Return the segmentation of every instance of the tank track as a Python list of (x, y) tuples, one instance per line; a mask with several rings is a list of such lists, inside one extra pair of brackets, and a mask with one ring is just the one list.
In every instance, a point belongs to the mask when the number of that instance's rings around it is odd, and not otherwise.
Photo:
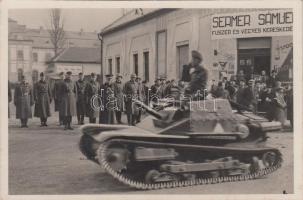
[[(277, 149), (278, 155), (277, 161), (274, 166), (263, 168), (256, 172), (244, 175), (228, 176), (212, 178), (198, 178), (194, 180), (176, 181), (172, 182), (154, 183), (146, 183), (130, 179), (130, 178), (125, 176), (125, 175), (118, 172), (111, 168), (110, 164), (106, 160), (106, 156), (107, 147), (112, 143), (116, 141), (120, 142), (133, 143), (139, 142), (139, 144), (144, 143), (151, 143), (149, 142), (136, 141), (124, 139), (112, 139), (102, 144), (101, 143), (97, 151), (97, 155), (96, 157), (99, 163), (105, 170), (109, 174), (113, 177), (120, 182), (133, 188), (144, 190), (153, 190), (174, 188), (181, 187), (185, 187), (199, 185), (214, 184), (226, 182), (231, 182), (251, 180), (259, 178), (271, 173), (275, 171), (281, 167), (283, 160), (279, 151)], [(178, 146), (183, 144), (171, 144), (168, 146), (174, 146), (172, 145)], [(213, 147), (221, 149), (225, 147)], [(233, 150), (238, 150), (235, 148), (233, 148)], [(242, 150), (244, 149), (237, 149)]]

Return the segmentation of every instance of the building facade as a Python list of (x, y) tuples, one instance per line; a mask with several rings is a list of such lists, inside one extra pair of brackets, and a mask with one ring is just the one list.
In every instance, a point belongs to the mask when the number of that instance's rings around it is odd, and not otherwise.
[(224, 77), (229, 78), (240, 70), (258, 75), (264, 69), (269, 75), (272, 70), (288, 72), (285, 82), (292, 79), (292, 10), (264, 9), (144, 9), (140, 12), (133, 10), (103, 29), (101, 33), (103, 40), (103, 56), (102, 61), (104, 74), (109, 73), (121, 73), (126, 79), (134, 72), (152, 84), (156, 76), (164, 74), (169, 79), (181, 79), (183, 66), (190, 62), (190, 51), (197, 50), (203, 54), (203, 65), (209, 70), (209, 80), (218, 80)]
[[(12, 82), (17, 82), (22, 74), (27, 76), (28, 80), (36, 81), (40, 72), (45, 72), (48, 67), (48, 63), (54, 56), (54, 51), (50, 36), (48, 31), (42, 27), (38, 29), (34, 29), (28, 28), (24, 25), (21, 25), (16, 21), (12, 19), (9, 19), (9, 39), (8, 43), (9, 47), (9, 60), (9, 80)], [(97, 48), (101, 45), (96, 32), (84, 32), (82, 28), (79, 32), (75, 31), (66, 31), (65, 44), (62, 51), (67, 48), (72, 47), (92, 47)]]

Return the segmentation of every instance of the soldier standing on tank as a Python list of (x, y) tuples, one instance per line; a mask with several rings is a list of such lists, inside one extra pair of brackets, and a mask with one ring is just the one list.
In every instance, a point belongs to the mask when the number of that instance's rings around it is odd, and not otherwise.
[(45, 79), (45, 76), (43, 72), (41, 72), (40, 75), (40, 80), (35, 84), (34, 89), (34, 93), (35, 107), (34, 116), (40, 118), (41, 126), (40, 124), (41, 127), (46, 126), (47, 126), (47, 118), (51, 116), (50, 109), (50, 104), (52, 100), (50, 85), (48, 83)]
[(98, 93), (100, 90), (100, 85), (96, 79), (97, 77), (95, 73), (91, 73), (89, 82), (86, 85), (84, 93), (85, 93), (86, 109), (86, 115), (89, 119), (89, 123), (96, 123), (96, 119), (99, 115), (100, 103), (100, 98), (96, 98), (98, 97)]
[(116, 76), (116, 80), (113, 84), (114, 95), (115, 97), (116, 106), (115, 110), (116, 120), (118, 124), (122, 124), (121, 118), (123, 110), (123, 88), (122, 79), (122, 75), (118, 74)]
[(64, 116), (60, 115), (61, 112), (59, 111), (61, 103), (62, 96), (61, 95), (62, 91), (61, 93), (62, 86), (64, 85), (64, 74), (65, 73), (61, 72), (59, 74), (59, 80), (56, 81), (54, 85), (53, 94), (54, 101), (55, 103), (55, 112), (58, 111), (59, 113), (59, 125), (64, 125)]
[(16, 119), (20, 119), (21, 121), (21, 128), (28, 128), (27, 124), (28, 120), (28, 118), (32, 118), (32, 114), (31, 107), (34, 103), (34, 99), (32, 89), (30, 85), (26, 80), (25, 76), (23, 76), (21, 77), (21, 81), (16, 87), (14, 93), (14, 104), (16, 107)]
[(77, 93), (77, 115), (78, 125), (83, 125), (84, 123), (85, 109), (86, 111), (85, 104), (86, 106), (85, 99), (85, 91), (86, 83), (83, 78), (83, 73), (80, 72), (78, 75), (79, 79), (76, 81)]
[(125, 100), (125, 104), (127, 117), (128, 125), (131, 126), (135, 126), (137, 111), (137, 107), (133, 104), (132, 99), (138, 99), (138, 85), (136, 81), (136, 74), (132, 74), (131, 76), (131, 80), (125, 83), (124, 88)]
[(62, 102), (61, 100), (60, 111), (61, 113), (64, 117), (64, 122), (65, 126), (64, 130), (73, 130), (72, 126), (71, 128), (72, 116), (76, 116), (76, 106), (77, 92), (77, 88), (73, 81), (71, 79), (72, 72), (68, 71), (66, 74), (66, 77), (65, 77), (63, 86), (61, 90)]
[(113, 74), (107, 74), (106, 77), (106, 81), (101, 87), (100, 93), (99, 94), (101, 98), (101, 110), (99, 116), (99, 123), (102, 124), (114, 124), (114, 118), (115, 102), (114, 91), (112, 81)]
[[(194, 95), (194, 99), (202, 95), (203, 99), (205, 97), (204, 93), (206, 88), (208, 77), (208, 73), (207, 71), (201, 64), (203, 60), (202, 55), (197, 51), (193, 51), (191, 52), (192, 56), (192, 60), (190, 66), (191, 66), (190, 73), (190, 81), (187, 87), (186, 89), (185, 87), (185, 94), (190, 95)], [(200, 94), (196, 94), (199, 90)]]

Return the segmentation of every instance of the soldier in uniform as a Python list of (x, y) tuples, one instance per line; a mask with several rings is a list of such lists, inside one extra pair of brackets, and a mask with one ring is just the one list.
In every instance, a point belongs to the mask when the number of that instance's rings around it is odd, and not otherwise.
[[(138, 87), (138, 97), (139, 101), (144, 102), (145, 102), (145, 92), (144, 87), (141, 81), (141, 78), (139, 77), (137, 77), (136, 80)], [(142, 109), (143, 108), (139, 108), (138, 111), (138, 115), (136, 117), (136, 122), (139, 123), (141, 121)]]
[(100, 100), (101, 99), (97, 98), (98, 93), (100, 90), (100, 86), (96, 79), (97, 77), (95, 73), (91, 73), (90, 78), (90, 80), (86, 85), (84, 93), (85, 93), (86, 109), (86, 116), (89, 117), (89, 123), (96, 123), (96, 118), (99, 116)]
[(76, 81), (77, 93), (77, 113), (78, 125), (83, 125), (84, 123), (85, 109), (86, 111), (85, 104), (86, 106), (85, 97), (85, 91), (86, 83), (83, 78), (83, 73), (80, 72), (78, 75), (79, 79)]
[(116, 106), (115, 110), (116, 120), (118, 124), (122, 124), (121, 118), (123, 110), (123, 90), (122, 79), (122, 75), (118, 74), (116, 76), (116, 80), (113, 84), (114, 95), (115, 97)]
[(28, 82), (26, 80), (25, 76), (23, 76), (21, 77), (21, 81), (16, 87), (14, 93), (14, 104), (16, 107), (16, 118), (21, 120), (21, 128), (26, 127), (27, 129), (28, 125), (27, 127), (28, 118), (32, 118), (32, 114), (31, 107), (34, 103), (34, 99), (32, 89)]
[(124, 87), (125, 101), (126, 110), (128, 125), (131, 126), (131, 125), (134, 126), (135, 124), (135, 123), (137, 112), (138, 111), (136, 106), (132, 103), (132, 99), (138, 99), (138, 85), (135, 80), (136, 80), (136, 74), (132, 74), (131, 76), (131, 80), (125, 83)]
[(198, 96), (197, 92), (200, 91), (200, 94), (204, 95), (204, 91), (206, 88), (208, 77), (208, 73), (206, 69), (201, 65), (200, 65), (203, 60), (202, 55), (197, 51), (193, 51), (191, 52), (192, 56), (191, 66), (190, 73), (190, 80), (189, 84), (185, 90), (185, 94)]
[(62, 102), (61, 100), (60, 111), (61, 115), (64, 116), (64, 123), (65, 127), (64, 130), (73, 130), (72, 126), (71, 128), (72, 116), (76, 116), (76, 106), (77, 92), (77, 88), (73, 81), (71, 79), (72, 72), (68, 71), (66, 74), (66, 78), (64, 79), (64, 83), (61, 90)]
[(41, 127), (46, 126), (47, 126), (47, 118), (51, 116), (50, 109), (50, 104), (52, 100), (52, 98), (50, 86), (46, 80), (45, 81), (45, 76), (43, 72), (41, 72), (40, 75), (40, 80), (35, 84), (34, 89), (34, 95), (35, 105), (34, 116), (40, 118), (41, 126), (40, 124)]
[(59, 74), (59, 80), (56, 81), (54, 85), (53, 94), (53, 96), (55, 104), (55, 112), (58, 111), (59, 113), (59, 125), (64, 125), (64, 116), (60, 115), (61, 112), (59, 112), (61, 102), (61, 98), (62, 98), (60, 94), (62, 93), (61, 90), (61, 89), (64, 84), (64, 74), (65, 73), (61, 72)]
[(161, 82), (159, 77), (158, 76), (155, 80), (155, 81), (154, 85), (151, 86), (151, 90), (150, 99), (155, 102), (156, 102), (158, 98), (160, 98), (158, 95), (157, 97), (158, 93), (158, 92), (160, 85)]
[(101, 110), (99, 116), (99, 123), (102, 124), (114, 124), (114, 118), (115, 102), (114, 91), (112, 81), (113, 74), (107, 74), (106, 77), (106, 81), (101, 87), (100, 94), (99, 92), (101, 99)]

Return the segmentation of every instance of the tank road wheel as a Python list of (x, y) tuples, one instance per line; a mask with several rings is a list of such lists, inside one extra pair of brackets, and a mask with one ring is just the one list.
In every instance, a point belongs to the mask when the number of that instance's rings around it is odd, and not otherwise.
[(160, 172), (156, 170), (149, 170), (145, 176), (145, 182), (149, 184), (153, 183), (166, 182), (178, 181), (178, 177), (176, 175), (164, 172)]
[(271, 151), (269, 152), (267, 152), (263, 154), (262, 159), (263, 163), (265, 167), (269, 167), (274, 166), (277, 160), (277, 156), (276, 153), (275, 153)]
[(259, 164), (259, 160), (258, 157), (255, 156), (253, 157), (252, 158), (250, 169), (251, 172), (254, 173), (260, 170), (261, 168)]
[(126, 169), (127, 165), (127, 164), (129, 161), (129, 151), (125, 148), (121, 146), (114, 146), (108, 148), (106, 154), (106, 159), (108, 163), (114, 171), (121, 172), (121, 170)]

